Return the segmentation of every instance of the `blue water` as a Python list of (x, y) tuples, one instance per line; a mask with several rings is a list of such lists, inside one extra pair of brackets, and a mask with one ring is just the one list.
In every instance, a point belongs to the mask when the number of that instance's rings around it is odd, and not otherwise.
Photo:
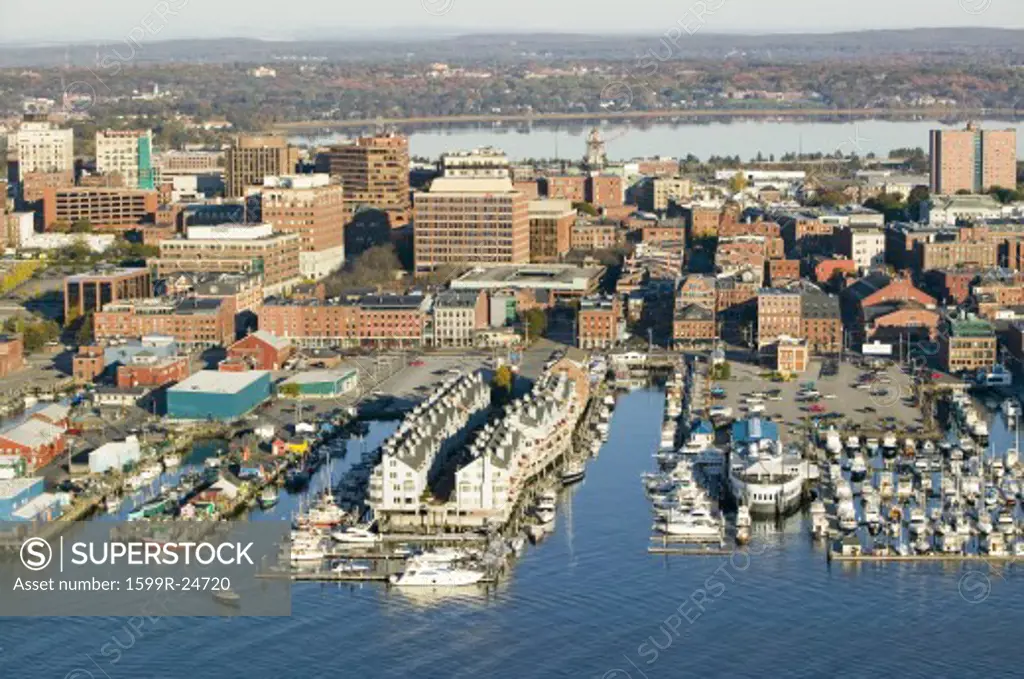
[[(749, 552), (707, 557), (661, 557), (646, 554), (652, 517), (639, 480), (658, 444), (663, 399), (657, 391), (638, 391), (619, 399), (608, 444), (590, 464), (585, 482), (562, 496), (555, 533), (539, 546), (530, 546), (502, 584), (490, 592), (440, 599), (402, 594), (381, 586), (294, 585), (293, 616), (284, 619), (208, 618), (145, 620), (134, 633), (123, 618), (0, 620), (0, 677), (92, 678), (413, 677), (417, 679), (488, 677), (586, 677), (605, 678), (714, 677), (1009, 676), (1017, 674), (1019, 625), (1024, 621), (1024, 592), (1018, 566), (1003, 567), (999, 574), (971, 573), (963, 566), (876, 564), (845, 567), (827, 564), (822, 548), (811, 543), (804, 518), (757, 526)], [(116, 663), (99, 650), (113, 639), (124, 648)], [(287, 516), (292, 499), (284, 498), (278, 512)], [(387, 431), (374, 429), (369, 439), (380, 440)]]

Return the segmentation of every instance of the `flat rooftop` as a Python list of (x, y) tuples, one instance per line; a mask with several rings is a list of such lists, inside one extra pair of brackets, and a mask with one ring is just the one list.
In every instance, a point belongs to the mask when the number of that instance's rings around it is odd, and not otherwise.
[(148, 273), (148, 268), (133, 268), (100, 269), (89, 272), (68, 276), (65, 282), (72, 283), (83, 282), (108, 280), (112, 279), (125, 278)]
[(198, 372), (167, 390), (174, 393), (196, 392), (220, 394), (234, 394), (249, 386), (263, 377), (270, 375), (269, 371), (225, 372), (208, 370)]
[(451, 288), (456, 290), (463, 289), (540, 288), (572, 290), (584, 291), (596, 283), (604, 271), (604, 267), (597, 266), (553, 265), (511, 265), (474, 269), (452, 281)]
[(357, 373), (352, 369), (343, 369), (341, 370), (324, 370), (308, 371), (296, 374), (285, 381), (284, 384), (297, 384), (301, 385), (334, 382), (352, 377)]

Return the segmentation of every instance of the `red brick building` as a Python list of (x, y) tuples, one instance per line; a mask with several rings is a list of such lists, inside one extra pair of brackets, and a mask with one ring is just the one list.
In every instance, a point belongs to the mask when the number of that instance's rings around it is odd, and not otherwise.
[(117, 366), (116, 382), (117, 388), (124, 389), (139, 387), (147, 387), (156, 388), (181, 381), (191, 375), (189, 357), (181, 356), (150, 360), (138, 357), (129, 364)]
[(20, 455), (30, 469), (37, 470), (45, 466), (65, 451), (65, 433), (63, 428), (38, 419), (31, 419), (0, 433), (0, 455)]
[(217, 300), (187, 298), (183, 299), (153, 298), (113, 303), (94, 315), (94, 336), (97, 341), (128, 338), (137, 338), (149, 335), (166, 335), (174, 338), (184, 350), (217, 346), (227, 346), (233, 342), (235, 335), (234, 317), (228, 306)]
[(227, 349), (227, 356), (229, 360), (238, 361), (246, 365), (253, 370), (267, 370), (271, 371), (280, 370), (293, 353), (293, 347), (290, 341), (280, 338), (265, 330), (259, 330), (237, 341)]
[(816, 265), (814, 269), (814, 280), (819, 284), (823, 285), (830, 282), (837, 276), (851, 276), (856, 274), (857, 270), (857, 264), (851, 259), (822, 259)]
[(309, 300), (291, 300), (277, 299), (267, 300), (258, 316), (260, 329), (300, 346), (319, 347), (339, 344), (348, 346), (390, 344), (418, 345), (422, 342), (426, 319), (422, 296), (369, 295), (354, 302), (344, 301), (325, 303)]
[(141, 224), (154, 223), (159, 204), (157, 191), (135, 189), (76, 187), (64, 188), (48, 187), (43, 190), (43, 223), (46, 230), (59, 223), (70, 225), (79, 220), (88, 220), (96, 230), (124, 231), (132, 229)]
[(702, 347), (711, 345), (718, 336), (714, 313), (712, 310), (699, 304), (688, 304), (676, 312), (673, 319), (673, 347), (682, 349)]
[(544, 195), (549, 199), (562, 199), (569, 200), (573, 202), (582, 202), (586, 201), (587, 194), (586, 185), (586, 177), (582, 176), (550, 176), (542, 179), (545, 188)]
[(98, 345), (86, 346), (87, 345), (79, 346), (77, 354), (73, 359), (73, 376), (76, 381), (83, 383), (91, 382), (101, 375), (105, 370), (104, 348)]
[(25, 367), (23, 339), (20, 335), (10, 335), (4, 334), (0, 336), (0, 378), (10, 375)]
[(99, 310), (106, 304), (117, 301), (147, 298), (153, 294), (151, 275), (148, 268), (123, 268), (97, 271), (69, 276), (64, 280), (64, 318), (69, 320), (74, 314), (81, 315)]
[(775, 287), (781, 287), (800, 280), (800, 260), (773, 259), (768, 261), (768, 285)]
[(582, 349), (603, 349), (610, 348), (621, 339), (622, 319), (622, 308), (621, 303), (617, 297), (596, 296), (582, 299), (578, 313), (577, 326), (577, 346)]
[(625, 231), (616, 223), (584, 223), (578, 222), (572, 227), (571, 238), (571, 250), (593, 250), (610, 249), (625, 243)]
[(623, 205), (624, 191), (622, 178), (618, 176), (608, 176), (599, 175), (586, 177), (585, 190), (586, 201), (598, 207), (618, 207)]

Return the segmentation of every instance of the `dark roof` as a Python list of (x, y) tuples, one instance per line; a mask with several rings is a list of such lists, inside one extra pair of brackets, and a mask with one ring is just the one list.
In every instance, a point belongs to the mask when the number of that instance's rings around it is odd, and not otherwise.
[(879, 290), (883, 289), (891, 283), (892, 279), (887, 275), (876, 273), (872, 273), (846, 287), (842, 294), (846, 297), (852, 299), (857, 302), (860, 302)]
[(424, 298), (420, 296), (394, 295), (367, 295), (360, 298), (358, 303), (360, 307), (369, 308), (377, 308), (414, 309), (419, 307), (423, 302)]
[(839, 301), (837, 297), (818, 292), (803, 292), (801, 299), (802, 316), (805, 318), (826, 318), (839, 319), (841, 315)]
[(688, 304), (676, 313), (676, 320), (685, 320), (704, 321), (713, 320), (714, 316), (712, 311), (700, 305), (694, 304)]

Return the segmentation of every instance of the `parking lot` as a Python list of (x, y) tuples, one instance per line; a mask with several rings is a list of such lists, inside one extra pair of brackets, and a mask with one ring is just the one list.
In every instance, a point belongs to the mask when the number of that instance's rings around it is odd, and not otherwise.
[[(911, 404), (912, 380), (895, 366), (890, 367), (876, 377), (870, 388), (856, 388), (857, 383), (864, 371), (849, 363), (834, 364), (837, 368), (836, 375), (821, 375), (822, 363), (813, 360), (809, 369), (795, 379), (787, 382), (773, 382), (765, 376), (771, 371), (749, 364), (731, 362), (731, 379), (713, 383), (726, 390), (726, 397), (710, 401), (731, 408), (733, 417), (744, 417), (748, 412), (746, 400), (755, 392), (765, 393), (763, 415), (790, 428), (800, 427), (804, 418), (825, 416), (830, 413), (837, 413), (843, 416), (842, 423), (873, 428), (884, 428), (887, 423), (901, 429), (923, 425), (921, 410)], [(821, 394), (817, 401), (798, 400), (798, 394), (806, 383), (814, 382), (814, 389)]]

